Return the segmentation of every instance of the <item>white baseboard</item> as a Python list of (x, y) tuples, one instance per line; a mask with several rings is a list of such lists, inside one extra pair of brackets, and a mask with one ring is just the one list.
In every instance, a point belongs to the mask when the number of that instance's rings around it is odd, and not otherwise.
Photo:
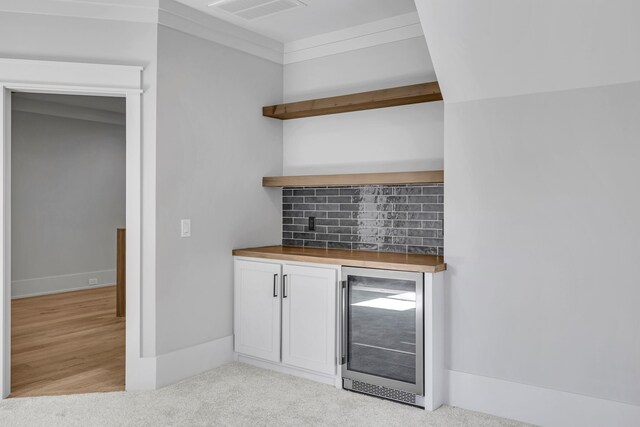
[(543, 426), (578, 426), (582, 427), (595, 426), (640, 426), (640, 406), (622, 403), (578, 394), (570, 393), (455, 371), (446, 371), (448, 387), (447, 402), (450, 405)]
[(327, 376), (312, 372), (302, 369), (289, 367), (276, 363), (242, 355), (236, 355), (237, 361), (261, 368), (268, 369), (287, 374), (334, 386), (338, 387), (338, 383), (335, 376)]
[(127, 354), (126, 365), (125, 391), (133, 391), (152, 390), (156, 389), (157, 357), (140, 357), (131, 354)]
[(168, 385), (234, 361), (233, 344), (233, 335), (194, 346), (157, 356), (156, 361), (157, 376), (156, 387), (162, 387)]
[[(12, 281), (11, 286), (11, 294), (13, 299), (52, 294), (110, 286), (116, 283), (116, 269), (111, 270), (106, 270), (45, 277)], [(97, 285), (89, 285), (89, 279), (97, 278)]]

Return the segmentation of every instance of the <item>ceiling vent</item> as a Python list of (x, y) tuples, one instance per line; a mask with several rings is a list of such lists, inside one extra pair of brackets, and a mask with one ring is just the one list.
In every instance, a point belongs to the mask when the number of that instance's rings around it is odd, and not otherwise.
[(231, 14), (249, 21), (257, 20), (265, 17), (270, 16), (290, 10), (306, 6), (306, 4), (297, 0), (221, 0), (211, 3), (209, 6), (227, 13)]

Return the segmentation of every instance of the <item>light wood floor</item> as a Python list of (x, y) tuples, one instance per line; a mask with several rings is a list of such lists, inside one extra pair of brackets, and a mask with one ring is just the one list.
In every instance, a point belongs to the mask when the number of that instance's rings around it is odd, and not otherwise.
[(124, 390), (125, 370), (125, 319), (116, 317), (116, 287), (110, 287), (12, 300), (12, 341), (11, 346), (12, 378), (12, 397), (53, 395)]

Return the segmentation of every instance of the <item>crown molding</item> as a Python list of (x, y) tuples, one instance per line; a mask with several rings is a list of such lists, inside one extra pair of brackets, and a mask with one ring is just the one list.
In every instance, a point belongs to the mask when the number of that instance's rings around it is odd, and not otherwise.
[(173, 0), (160, 0), (158, 20), (158, 24), (179, 31), (233, 48), (282, 65), (283, 51), (284, 47), (282, 43), (271, 39), (210, 15)]
[(375, 46), (388, 43), (420, 37), (424, 36), (418, 13), (413, 12), (333, 32), (286, 43), (284, 47), (284, 65), (337, 54)]
[(414, 38), (423, 37), (423, 32), (417, 11), (337, 31), (290, 42), (284, 44), (200, 11), (174, 0), (1, 0), (0, 5), (0, 12), (18, 13), (146, 23), (161, 25), (197, 37), (227, 46), (279, 64), (289, 64)]

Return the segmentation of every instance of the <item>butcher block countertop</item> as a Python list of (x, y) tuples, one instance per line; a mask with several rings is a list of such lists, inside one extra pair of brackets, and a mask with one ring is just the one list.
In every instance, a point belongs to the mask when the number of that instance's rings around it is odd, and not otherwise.
[(419, 272), (434, 273), (446, 270), (446, 266), (443, 256), (362, 251), (354, 250), (325, 249), (285, 246), (279, 245), (233, 250), (233, 255), (238, 256), (278, 260), (317, 263), (383, 269)]

